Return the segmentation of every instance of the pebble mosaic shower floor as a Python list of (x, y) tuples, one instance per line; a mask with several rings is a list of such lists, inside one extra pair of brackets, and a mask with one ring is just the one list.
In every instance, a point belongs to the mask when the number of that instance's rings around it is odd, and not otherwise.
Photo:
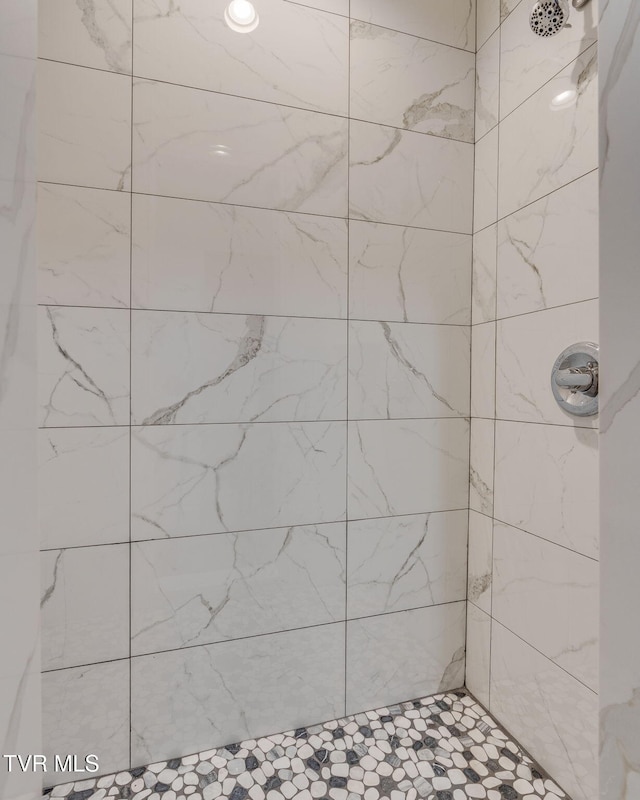
[(180, 759), (166, 761), (104, 777), (60, 785), (45, 791), (45, 798), (72, 800), (255, 800), (445, 800), (568, 800), (567, 795), (522, 751), (471, 696), (460, 690), (367, 712), (297, 730), (233, 744)]

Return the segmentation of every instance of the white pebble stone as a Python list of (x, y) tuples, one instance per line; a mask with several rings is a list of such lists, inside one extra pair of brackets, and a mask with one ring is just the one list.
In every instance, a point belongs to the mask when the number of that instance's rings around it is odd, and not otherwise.
[(196, 754), (187, 756), (182, 759), (182, 764), (187, 766), (191, 765), (195, 765), (201, 758), (199, 754)]
[(189, 795), (196, 791), (196, 787), (192, 785), (191, 785), (184, 787), (184, 794), (188, 796)]
[[(235, 759), (228, 762), (227, 768), (230, 775), (238, 775), (245, 770), (245, 764), (244, 759)], [(288, 760), (286, 763), (288, 764)]]
[(453, 785), (465, 785), (468, 781), (466, 777), (461, 770), (457, 769), (451, 769), (448, 773), (448, 777), (450, 781)]
[(341, 777), (348, 777), (350, 769), (348, 764), (344, 763), (342, 764), (334, 764), (331, 769), (331, 773), (336, 776)]
[(259, 784), (262, 784), (266, 783), (266, 777), (262, 767), (260, 767), (253, 771), (254, 780)]
[(478, 784), (471, 784), (466, 787), (466, 792), (470, 798), (478, 798), (479, 800), (483, 800), (486, 796), (486, 789), (482, 785)]
[(515, 780), (513, 786), (516, 791), (522, 794), (529, 794), (533, 792), (533, 785), (528, 781), (521, 778)]
[(177, 796), (175, 792), (173, 790), (169, 790), (162, 795), (163, 800), (176, 800)]
[(143, 778), (137, 778), (132, 781), (130, 788), (131, 792), (136, 793), (140, 792), (145, 788)]
[(288, 781), (283, 783), (280, 787), (280, 792), (287, 800), (291, 800), (298, 792), (297, 788), (295, 786), (292, 782)]
[(360, 763), (365, 771), (372, 771), (376, 769), (377, 763), (370, 755), (366, 755), (361, 759)]
[(302, 774), (296, 774), (292, 780), (293, 784), (300, 790), (307, 789), (309, 785), (309, 780), (306, 775)]
[(437, 790), (446, 790), (451, 787), (451, 783), (447, 777), (443, 776), (435, 776), (432, 781), (433, 787)]
[(331, 788), (329, 791), (329, 796), (335, 800), (347, 800), (348, 796), (348, 792), (342, 788)]
[(318, 781), (314, 781), (310, 787), (311, 796), (314, 798), (320, 798), (324, 796), (327, 787), (325, 783)]
[(191, 772), (184, 775), (184, 780), (185, 784), (190, 785), (196, 785), (200, 782), (198, 776), (195, 772)]
[(314, 749), (306, 742), (298, 751), (299, 758), (304, 759), (311, 757), (314, 753)]
[(354, 780), (349, 780), (347, 785), (347, 789), (352, 792), (356, 793), (356, 794), (361, 796), (364, 792), (365, 788), (364, 784), (360, 781)]
[(198, 764), (196, 768), (196, 772), (202, 775), (206, 775), (211, 773), (214, 769), (214, 765), (209, 761), (205, 761)]
[(158, 775), (167, 766), (166, 762), (157, 762), (147, 767), (148, 770)]
[(417, 768), (414, 762), (407, 762), (405, 765), (405, 770), (408, 776), (412, 779), (417, 777), (419, 773)]
[(435, 774), (433, 769), (430, 763), (426, 761), (420, 761), (417, 765), (418, 773), (423, 777), (428, 779), (433, 778)]
[(178, 776), (177, 771), (172, 769), (164, 769), (158, 774), (158, 778), (160, 782), (170, 785)]
[[(110, 775), (99, 779), (97, 785), (100, 788), (109, 788), (113, 783), (115, 779), (115, 775)], [(55, 787), (52, 793), (51, 797), (61, 796), (56, 793), (56, 789), (61, 789), (65, 787)], [(67, 784), (67, 786), (70, 791), (72, 784)], [(67, 791), (65, 794), (69, 792)]]
[(379, 785), (380, 779), (377, 773), (373, 772), (366, 772), (364, 776), (363, 781), (366, 786), (374, 787)]
[(290, 765), (290, 759), (285, 756), (277, 759), (273, 761), (273, 765), (276, 770), (288, 768)]
[(145, 800), (151, 793), (151, 789), (146, 788), (141, 791), (137, 793), (133, 796), (132, 800)]
[(237, 779), (240, 786), (248, 790), (254, 783), (254, 778), (251, 772), (245, 771), (239, 775)]
[(352, 766), (349, 773), (350, 777), (356, 780), (362, 780), (364, 776), (364, 770), (361, 766), (357, 765), (356, 766)]
[(263, 788), (257, 784), (254, 784), (249, 791), (249, 795), (252, 800), (264, 800), (265, 794)]
[(380, 762), (377, 767), (376, 771), (383, 776), (390, 776), (393, 771), (393, 767), (389, 764), (385, 762)]
[[(225, 779), (222, 783), (222, 790), (225, 795), (229, 795), (232, 791), (236, 784), (236, 780), (230, 777)], [(206, 797), (205, 800), (209, 800)]]
[(293, 772), (299, 774), (304, 772), (306, 768), (304, 763), (301, 758), (294, 758), (291, 762), (291, 768)]
[(365, 800), (376, 800), (380, 797), (379, 792), (376, 788), (370, 786), (365, 792), (364, 796)]

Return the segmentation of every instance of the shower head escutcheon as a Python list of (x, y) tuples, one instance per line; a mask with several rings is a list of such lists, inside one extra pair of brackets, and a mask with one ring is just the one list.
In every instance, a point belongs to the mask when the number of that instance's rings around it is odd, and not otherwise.
[[(530, 15), (530, 27), (535, 34), (541, 37), (548, 37), (553, 36), (560, 32), (568, 23), (569, 17), (569, 5), (568, 0), (539, 0), (535, 4)], [(590, 0), (572, 0), (573, 7), (577, 9), (583, 8)]]

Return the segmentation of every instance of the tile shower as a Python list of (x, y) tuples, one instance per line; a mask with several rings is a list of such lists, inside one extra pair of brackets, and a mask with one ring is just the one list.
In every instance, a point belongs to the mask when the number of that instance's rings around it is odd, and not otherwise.
[[(257, 738), (460, 688), (465, 684), (575, 800), (592, 800), (596, 757), (597, 431), (591, 423), (573, 424), (553, 405), (547, 373), (562, 347), (581, 339), (597, 340), (597, 181), (594, 6), (550, 42), (531, 37), (526, 3), (458, 0), (335, 0), (311, 3), (259, 0), (260, 27), (242, 36), (225, 26), (221, 0), (115, 0), (89, 3), (43, 0), (40, 11), (38, 214), (39, 426), (44, 752), (98, 752), (102, 775)], [(558, 113), (548, 100), (573, 83), (579, 90), (576, 104)]]

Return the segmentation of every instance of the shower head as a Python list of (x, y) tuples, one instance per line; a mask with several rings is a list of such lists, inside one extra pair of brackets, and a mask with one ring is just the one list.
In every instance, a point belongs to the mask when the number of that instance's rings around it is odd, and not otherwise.
[(537, 35), (543, 37), (549, 37), (558, 33), (567, 23), (569, 16), (569, 8), (567, 0), (538, 0), (533, 7), (530, 17), (530, 25), (533, 32)]

